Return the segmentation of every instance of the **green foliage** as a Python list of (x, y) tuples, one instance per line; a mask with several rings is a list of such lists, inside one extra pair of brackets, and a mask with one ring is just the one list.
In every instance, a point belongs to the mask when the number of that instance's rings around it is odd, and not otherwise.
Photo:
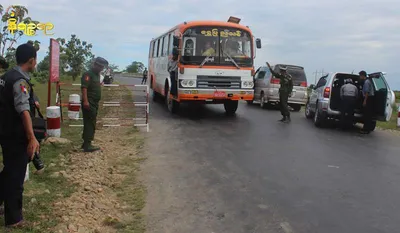
[(143, 72), (144, 68), (144, 64), (142, 62), (134, 61), (130, 64), (130, 65), (126, 67), (126, 72), (131, 73), (139, 73)]
[(77, 36), (73, 34), (68, 42), (62, 38), (58, 38), (60, 45), (60, 53), (66, 54), (66, 63), (68, 64), (69, 68), (68, 74), (72, 76), (73, 80), (75, 81), (77, 77), (81, 75), (86, 67), (88, 59), (92, 59), (94, 55), (93, 55), (91, 51), (93, 45), (85, 41), (81, 41)]
[(400, 91), (394, 91), (396, 98), (396, 102), (400, 102)]
[[(7, 58), (8, 62), (12, 63), (14, 59), (15, 51), (15, 46), (18, 41), (24, 33), (22, 30), (17, 30), (12, 34), (8, 29), (8, 21), (11, 17), (10, 12), (16, 12), (14, 17), (16, 20), (16, 25), (22, 22), (26, 24), (30, 23), (34, 23), (36, 24), (40, 22), (33, 20), (29, 17), (27, 17), (28, 13), (28, 9), (24, 6), (16, 5), (11, 6), (5, 9), (1, 4), (0, 7), (0, 13), (1, 17), (0, 26), (1, 31), (0, 36), (0, 56)], [(41, 44), (37, 41), (33, 43), (36, 45)]]
[(114, 71), (118, 71), (119, 70), (119, 66), (114, 64), (109, 64), (109, 68)]

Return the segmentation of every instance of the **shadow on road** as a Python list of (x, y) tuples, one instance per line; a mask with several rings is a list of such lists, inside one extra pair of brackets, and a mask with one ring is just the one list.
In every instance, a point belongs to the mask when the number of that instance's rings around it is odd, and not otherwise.
[(180, 105), (180, 111), (176, 114), (171, 114), (168, 110), (165, 104), (163, 99), (158, 99), (157, 101), (153, 101), (153, 109), (155, 108), (162, 113), (162, 116), (171, 115), (168, 117), (185, 119), (190, 120), (195, 122), (198, 121), (202, 121), (206, 120), (208, 122), (234, 122), (238, 120), (245, 120), (237, 114), (234, 116), (227, 116), (224, 110), (223, 105), (219, 105), (193, 104), (186, 104), (184, 103)]

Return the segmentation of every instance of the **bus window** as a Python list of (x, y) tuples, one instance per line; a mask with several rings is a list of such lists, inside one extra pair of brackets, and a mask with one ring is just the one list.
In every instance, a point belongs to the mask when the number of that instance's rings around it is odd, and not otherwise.
[(196, 47), (195, 44), (196, 38), (187, 37), (184, 41), (184, 46), (183, 55), (186, 56), (195, 56), (196, 52), (195, 54)]
[(251, 43), (250, 38), (249, 38), (245, 36), (242, 38), (237, 38), (233, 37), (222, 40), (225, 41), (224, 45), (222, 49), (228, 54), (232, 57), (251, 57)]
[(154, 46), (153, 47), (153, 57), (157, 57), (157, 53), (158, 49), (156, 49), (158, 46), (158, 41), (153, 41)]
[[(226, 27), (219, 27), (200, 26), (187, 29), (183, 34), (183, 41), (182, 62), (185, 64), (201, 64), (206, 56), (211, 58), (203, 65), (220, 65), (235, 66), (235, 63), (243, 67), (250, 67), (253, 65), (252, 50), (252, 40), (249, 33), (245, 30)], [(234, 64), (230, 59), (230, 57), (235, 60)]]
[(157, 57), (159, 57), (161, 55), (160, 50), (160, 46), (161, 38), (157, 40)]
[(164, 40), (163, 52), (163, 56), (167, 56), (168, 54), (169, 37), (170, 36), (166, 35), (164, 37), (165, 42)]
[(152, 58), (153, 50), (154, 46), (154, 42), (153, 41), (150, 43), (149, 52), (149, 58)]

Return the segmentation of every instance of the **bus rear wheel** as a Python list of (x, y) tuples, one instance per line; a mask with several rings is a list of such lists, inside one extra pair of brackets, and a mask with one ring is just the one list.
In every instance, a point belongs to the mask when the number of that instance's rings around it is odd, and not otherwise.
[(225, 109), (226, 115), (231, 116), (235, 115), (236, 112), (238, 107), (238, 101), (228, 101), (224, 103), (224, 107)]

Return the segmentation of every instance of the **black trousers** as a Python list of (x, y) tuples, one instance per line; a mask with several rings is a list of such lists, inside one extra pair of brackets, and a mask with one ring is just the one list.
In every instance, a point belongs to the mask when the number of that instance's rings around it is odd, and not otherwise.
[(369, 96), (367, 100), (366, 105), (363, 109), (363, 122), (364, 120), (363, 131), (365, 131), (370, 132), (372, 127), (373, 120), (374, 114), (374, 105), (375, 101), (374, 96)]
[(177, 75), (175, 71), (171, 71), (173, 72), (170, 72), (171, 86), (171, 94), (175, 96), (177, 95), (177, 82), (176, 75)]
[(357, 98), (356, 97), (348, 96), (343, 96), (341, 103), (341, 124), (342, 128), (345, 128), (351, 126), (353, 123), (354, 116), (354, 112), (356, 105)]
[(146, 84), (147, 80), (147, 76), (143, 76), (141, 84)]
[(97, 117), (99, 105), (98, 103), (93, 101), (94, 102), (89, 102), (90, 109), (85, 109), (83, 105), (84, 104), (81, 104), (82, 108), (83, 122), (84, 128), (83, 126), (83, 131), (82, 138), (84, 142), (88, 143), (94, 140), (94, 139), (96, 128)]
[(282, 116), (286, 117), (290, 117), (290, 112), (288, 106), (288, 101), (289, 95), (290, 93), (286, 91), (279, 91), (280, 110), (281, 112)]
[(4, 209), (5, 225), (12, 225), (17, 223), (23, 220), (22, 212), (23, 202), (24, 181), (28, 162), (29, 160), (27, 153), (27, 143), (23, 143), (7, 141), (8, 142), (1, 142), (2, 151), (3, 155), (3, 163), (4, 167), (0, 175), (0, 202), (4, 201)]

